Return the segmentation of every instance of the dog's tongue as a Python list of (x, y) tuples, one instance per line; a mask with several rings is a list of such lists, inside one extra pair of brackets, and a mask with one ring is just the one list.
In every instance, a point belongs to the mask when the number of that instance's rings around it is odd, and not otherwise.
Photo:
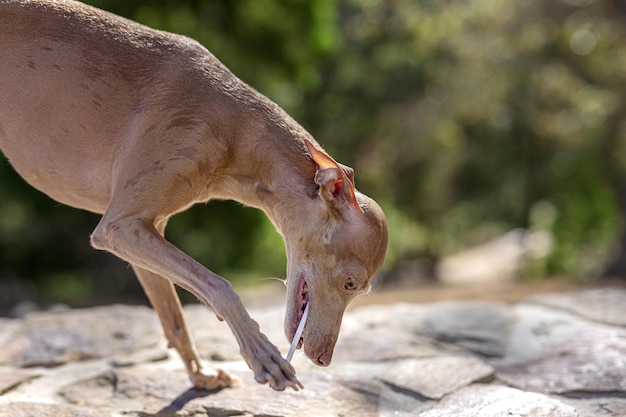
[(307, 303), (300, 321), (295, 334), (290, 348), (286, 357), (287, 361), (290, 362), (297, 347), (298, 347), (303, 330), (305, 326), (308, 315), (310, 303)]

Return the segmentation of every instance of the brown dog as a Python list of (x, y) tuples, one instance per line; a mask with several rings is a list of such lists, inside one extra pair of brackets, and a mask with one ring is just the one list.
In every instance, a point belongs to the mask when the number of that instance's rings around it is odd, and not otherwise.
[(237, 78), (200, 44), (186, 37), (158, 31), (71, 0), (0, 0), (0, 147), (13, 166), (29, 184), (61, 203), (104, 214), (91, 237), (92, 246), (115, 254), (132, 265), (162, 323), (168, 342), (180, 353), (195, 387), (213, 389), (232, 385), (232, 377), (221, 371), (202, 372), (199, 358), (188, 332), (173, 284), (181, 286), (199, 298), (230, 326), (257, 381), (278, 390), (301, 387), (291, 366), (260, 331), (229, 283), (164, 240), (163, 234), (168, 218), (194, 204), (212, 199), (232, 199), (263, 210), (283, 236), (288, 257), (285, 332), (291, 341), (306, 303), (310, 303), (310, 311), (301, 342), (306, 355), (317, 365), (329, 365), (345, 308), (353, 296), (368, 290), (371, 281), (383, 262), (387, 240), (385, 215), (374, 201), (354, 189), (353, 170), (337, 163), (323, 151), (310, 135), (276, 105)]

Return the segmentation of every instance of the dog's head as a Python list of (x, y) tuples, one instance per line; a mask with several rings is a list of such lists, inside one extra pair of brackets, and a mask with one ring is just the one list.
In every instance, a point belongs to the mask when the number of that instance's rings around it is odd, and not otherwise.
[(357, 295), (369, 291), (372, 279), (382, 266), (387, 245), (387, 223), (383, 212), (376, 202), (355, 189), (352, 169), (336, 162), (329, 156), (306, 141), (307, 148), (316, 166), (314, 179), (315, 190), (311, 203), (300, 220), (304, 225), (297, 236), (289, 236), (286, 242), (288, 260), (287, 299), (285, 330), (287, 338), (292, 341), (306, 304), (310, 303), (308, 317), (301, 340), (306, 355), (316, 364), (327, 367), (330, 363), (344, 312), (349, 302)]

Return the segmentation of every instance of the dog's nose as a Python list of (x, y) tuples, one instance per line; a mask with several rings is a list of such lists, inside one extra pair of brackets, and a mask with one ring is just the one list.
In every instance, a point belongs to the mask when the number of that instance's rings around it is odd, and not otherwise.
[(325, 352), (317, 358), (317, 365), (325, 367), (330, 365), (332, 357), (332, 354), (330, 354), (326, 352)]

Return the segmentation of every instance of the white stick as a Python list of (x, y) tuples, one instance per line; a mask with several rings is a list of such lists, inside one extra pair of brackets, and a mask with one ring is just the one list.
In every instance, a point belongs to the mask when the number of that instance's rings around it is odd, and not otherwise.
[(307, 303), (301, 319), (295, 334), (290, 348), (286, 357), (287, 362), (291, 362), (292, 358), (300, 339), (307, 319), (310, 303)]

